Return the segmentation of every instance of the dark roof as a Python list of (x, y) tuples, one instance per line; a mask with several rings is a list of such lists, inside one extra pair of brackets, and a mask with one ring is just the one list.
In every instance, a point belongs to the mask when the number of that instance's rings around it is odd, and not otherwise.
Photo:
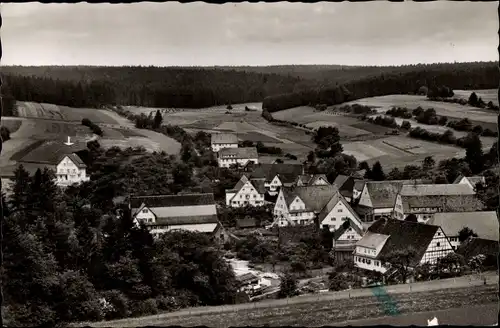
[(414, 247), (416, 254), (412, 261), (412, 265), (418, 264), (422, 258), (439, 227), (437, 226), (414, 222), (391, 219), (386, 220), (380, 219), (372, 224), (368, 229), (369, 232), (390, 236), (376, 258), (380, 258), (388, 254), (394, 250), (401, 250), (407, 247)]
[(335, 194), (338, 190), (335, 186), (329, 185), (319, 185), (317, 186), (312, 186), (296, 187), (288, 188), (286, 187), (282, 189), (287, 205), (290, 206), (291, 202), (298, 196), (305, 204), (307, 211), (311, 211), (319, 213), (328, 202)]
[(377, 181), (369, 181), (365, 183), (365, 186), (368, 190), (372, 204), (373, 208), (388, 208), (394, 206), (397, 195), (400, 191), (403, 185), (410, 185), (408, 184), (416, 185), (421, 184), (427, 181), (423, 180), (418, 179), (416, 180), (403, 180)]
[(259, 164), (255, 166), (254, 165), (254, 169), (250, 176), (253, 179), (264, 179), (267, 181), (271, 181), (277, 175), (279, 175), (280, 181), (283, 183), (291, 183), (295, 182), (296, 178), (303, 173), (303, 166), (300, 164)]
[(79, 156), (75, 153), (69, 153), (71, 154), (63, 155), (61, 156), (61, 160), (64, 159), (65, 156), (68, 156), (71, 161), (79, 168), (86, 168), (86, 165)]
[(146, 225), (161, 226), (185, 225), (203, 224), (219, 223), (217, 215), (197, 215), (195, 216), (190, 216), (168, 217), (160, 217), (156, 219), (156, 222), (152, 223), (145, 223)]
[(212, 193), (207, 193), (201, 194), (169, 195), (143, 196), (134, 196), (130, 198), (130, 204), (131, 208), (138, 208), (144, 203), (148, 208), (163, 207), (186, 206), (210, 205), (215, 204), (214, 197)]
[(320, 179), (322, 179), (326, 182), (329, 183), (327, 178), (325, 174), (300, 174), (296, 179), (296, 184), (298, 185), (300, 181), (301, 184), (305, 186), (310, 185), (314, 185), (314, 183)]
[(461, 244), (456, 251), (459, 254), (463, 255), (467, 259), (481, 254), (486, 256), (491, 255), (497, 256), (500, 252), (499, 241), (488, 240), (480, 238), (475, 237), (471, 237)]
[(258, 279), (258, 277), (252, 273), (246, 273), (242, 275), (236, 277), (236, 280), (241, 283), (243, 283), (248, 282), (253, 280)]
[(343, 221), (348, 223), (346, 225), (342, 224), (333, 234), (333, 238), (334, 240), (338, 240), (343, 234), (344, 232), (350, 228), (351, 228), (355, 231), (361, 236), (363, 236), (363, 231), (349, 218), (348, 217), (346, 221)]
[(474, 195), (448, 195), (438, 196), (434, 195), (424, 196), (402, 196), (401, 197), (403, 205), (403, 209), (406, 213), (412, 208), (438, 207), (443, 209), (443, 211), (450, 212), (471, 212), (480, 211), (483, 207), (482, 202)]
[(265, 194), (266, 192), (265, 185), (264, 181), (258, 180), (250, 180), (245, 176), (247, 175), (242, 175), (242, 176), (238, 182), (233, 189), (227, 190), (225, 191), (228, 192), (232, 192), (236, 193), (237, 192), (249, 181), (257, 191), (257, 192), (261, 194)]
[(211, 135), (211, 143), (214, 144), (236, 144), (238, 143), (238, 139), (236, 134), (232, 133), (214, 133), (212, 134)]
[(219, 155), (217, 155), (221, 158), (243, 159), (251, 159), (258, 158), (258, 155), (256, 147), (242, 147), (240, 148), (224, 148), (219, 151)]
[(345, 197), (352, 197), (353, 195), (353, 191), (355, 184), (358, 180), (359, 179), (356, 179), (351, 176), (342, 175), (338, 175), (333, 183), (335, 185), (339, 188), (341, 194)]
[(246, 217), (237, 220), (236, 225), (239, 228), (252, 228), (257, 227), (257, 221), (255, 218), (251, 217)]

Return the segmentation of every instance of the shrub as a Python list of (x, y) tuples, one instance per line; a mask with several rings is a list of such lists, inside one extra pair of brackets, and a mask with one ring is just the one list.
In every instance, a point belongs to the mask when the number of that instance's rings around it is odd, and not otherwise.
[(0, 134), (1, 138), (4, 142), (8, 140), (10, 140), (10, 131), (7, 127), (3, 126), (1, 126), (0, 129)]
[(228, 110), (232, 110), (233, 109), (232, 105), (229, 104), (226, 108)]
[(128, 317), (130, 314), (129, 305), (129, 301), (123, 293), (118, 290), (110, 290), (102, 293), (102, 295), (111, 305), (111, 309), (106, 314), (106, 319), (112, 319)]
[(412, 118), (412, 112), (411, 114), (407, 108), (396, 107), (394, 107), (392, 108), (385, 113), (393, 117), (407, 118), (406, 119)]
[(487, 137), (496, 137), (498, 136), (498, 132), (494, 131), (491, 130), (491, 129), (485, 128), (487, 129), (484, 129), (481, 135)]
[(138, 301), (133, 302), (132, 310), (131, 312), (131, 316), (135, 317), (136, 316), (149, 315), (153, 315), (158, 313), (158, 307), (157, 302), (154, 298), (149, 298), (149, 299)]
[(447, 121), (448, 120), (446, 116), (440, 116), (438, 122), (438, 124), (442, 126), (446, 125)]
[(472, 132), (473, 132), (480, 135), (483, 133), (483, 128), (479, 125), (477, 125), (473, 127)]
[(410, 122), (405, 120), (405, 121), (402, 122), (401, 127), (402, 129), (406, 130), (410, 130), (411, 128), (411, 124)]

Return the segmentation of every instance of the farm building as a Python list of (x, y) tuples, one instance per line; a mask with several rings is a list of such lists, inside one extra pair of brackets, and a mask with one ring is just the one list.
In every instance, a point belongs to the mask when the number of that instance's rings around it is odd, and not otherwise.
[(421, 184), (419, 185), (404, 185), (397, 196), (394, 206), (394, 217), (401, 220), (409, 214), (415, 214), (419, 222), (425, 222), (431, 218), (434, 213), (443, 212), (470, 212), (482, 210), (482, 204), (475, 196), (474, 190), (467, 184)]
[(241, 148), (224, 148), (219, 151), (217, 158), (219, 167), (224, 167), (228, 168), (232, 165), (236, 165), (243, 166), (247, 165), (249, 162), (253, 162), (253, 164), (258, 164), (258, 155), (256, 147), (243, 147)]
[(259, 164), (254, 166), (250, 176), (252, 180), (256, 180), (263, 181), (264, 185), (266, 189), (270, 195), (276, 195), (280, 187), (284, 186), (289, 187), (293, 186), (294, 182), (297, 177), (303, 173), (303, 166), (299, 164)]
[(62, 155), (56, 166), (56, 170), (55, 174), (56, 178), (56, 183), (58, 186), (65, 187), (73, 184), (77, 184), (83, 182), (91, 180), (86, 174), (86, 165), (76, 153), (70, 153), (72, 154)]
[(362, 217), (363, 221), (373, 221), (383, 217), (392, 217), (394, 209), (396, 198), (402, 187), (407, 184), (412, 184), (412, 185), (424, 183), (424, 180), (393, 180), (389, 181), (371, 181), (365, 182), (362, 190), (356, 210)]
[(349, 218), (347, 218), (333, 234), (333, 249), (334, 255), (336, 260), (353, 260), (353, 251), (355, 250), (356, 244), (362, 238), (364, 233), (363, 226), (359, 221), (357, 222)]
[(285, 187), (281, 188), (273, 211), (275, 219), (273, 224), (277, 224), (280, 226), (312, 224), (317, 216), (336, 192), (338, 192), (337, 188), (331, 185), (326, 185), (324, 186), (316, 186), (294, 187), (289, 188)]
[(479, 183), (485, 184), (485, 177), (481, 176), (479, 176), (465, 177), (461, 175), (457, 177), (457, 179), (452, 183), (459, 184), (464, 184), (468, 185), (472, 188), (475, 188), (476, 184)]
[(459, 232), (465, 227), (473, 230), (479, 238), (498, 242), (499, 238), (499, 226), (497, 213), (494, 211), (481, 211), (479, 212), (465, 212), (443, 213), (435, 213), (432, 218), (428, 222), (428, 224), (439, 226), (441, 227), (452, 245), (453, 249), (457, 249), (460, 244), (459, 237)]
[(217, 241), (225, 241), (225, 233), (218, 219), (217, 214), (216, 206), (213, 194), (209, 193), (203, 194), (162, 195), (152, 196), (135, 196), (130, 198), (129, 202), (129, 206), (135, 224), (145, 224), (148, 229), (153, 235), (157, 236), (162, 233), (175, 230), (184, 230), (209, 234), (212, 237)]
[(214, 133), (212, 134), (211, 135), (211, 147), (213, 152), (218, 152), (222, 149), (227, 148), (238, 148), (238, 139), (236, 134), (230, 133)]
[(340, 173), (335, 179), (333, 183), (335, 185), (336, 185), (340, 192), (349, 203), (353, 200), (354, 189), (356, 182), (363, 183), (363, 180), (357, 179), (351, 176), (341, 175)]
[(345, 221), (349, 220), (353, 222), (359, 229), (363, 229), (362, 221), (360, 219), (358, 215), (351, 207), (347, 200), (342, 196), (340, 192), (335, 192), (325, 206), (321, 210), (321, 211), (318, 215), (318, 221), (321, 228), (329, 228), (330, 231), (335, 231), (341, 227)]
[(419, 264), (428, 263), (435, 264), (438, 258), (444, 257), (448, 254), (453, 252), (451, 245), (441, 227), (427, 224), (389, 219), (382, 218), (372, 224), (361, 240), (356, 243), (356, 248), (353, 254), (355, 265), (360, 268), (384, 273), (388, 270), (388, 266), (384, 263), (384, 259), (387, 259), (392, 251), (397, 250), (402, 251), (406, 249), (414, 249), (415, 255), (410, 261), (410, 267), (414, 267)]
[(259, 180), (249, 180), (244, 174), (237, 183), (233, 189), (226, 190), (226, 205), (232, 207), (256, 206), (260, 206), (264, 205), (264, 198), (266, 191), (264, 186), (264, 182)]
[(298, 186), (306, 186), (325, 185), (330, 185), (325, 174), (300, 174), (296, 179), (295, 185)]

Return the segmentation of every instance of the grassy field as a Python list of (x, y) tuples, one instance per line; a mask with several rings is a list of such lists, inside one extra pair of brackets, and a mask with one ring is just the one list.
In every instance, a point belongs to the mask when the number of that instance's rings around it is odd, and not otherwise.
[(498, 105), (498, 90), (494, 89), (485, 89), (481, 90), (454, 90), (454, 98), (470, 99), (469, 98), (472, 92), (475, 92), (478, 97), (482, 98), (482, 100), (486, 103), (490, 102), (491, 100), (494, 104)]
[[(373, 296), (348, 299), (312, 302), (299, 304), (292, 304), (285, 306), (257, 308), (249, 310), (242, 310), (230, 312), (203, 314), (195, 314), (183, 316), (162, 318), (160, 322), (150, 318), (140, 322), (134, 322), (134, 326), (143, 326), (149, 324), (179, 326), (210, 326), (215, 327), (244, 326), (300, 326), (317, 327), (350, 320), (378, 317), (388, 315), (388, 304)], [(469, 304), (479, 305), (484, 304), (490, 304), (498, 301), (498, 286), (493, 285), (441, 290), (426, 292), (399, 294), (391, 295), (392, 302), (396, 308), (397, 314), (420, 312), (434, 310), (440, 310), (459, 307)], [(131, 326), (126, 323), (122, 326)]]
[(22, 123), (23, 122), (19, 119), (12, 119), (9, 117), (6, 121), (5, 117), (2, 117), (1, 127), (2, 126), (6, 127), (9, 130), (11, 134), (17, 131), (20, 127)]

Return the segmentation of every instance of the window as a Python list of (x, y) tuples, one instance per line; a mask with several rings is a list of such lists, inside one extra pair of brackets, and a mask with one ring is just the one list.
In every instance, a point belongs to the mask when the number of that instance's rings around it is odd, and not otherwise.
[(328, 227), (328, 225), (323, 225), (323, 229), (327, 229)]
[(371, 264), (371, 260), (367, 260), (367, 264)]
[(339, 213), (343, 211), (340, 207), (340, 210), (339, 208), (337, 212), (339, 212)]
[(440, 247), (440, 242), (437, 242), (437, 247)]
[(143, 208), (142, 213), (148, 213), (148, 209), (144, 209)]
[[(441, 233), (439, 232), (436, 234), (439, 236), (441, 236)], [(427, 218), (427, 216), (424, 216), (424, 218)]]

